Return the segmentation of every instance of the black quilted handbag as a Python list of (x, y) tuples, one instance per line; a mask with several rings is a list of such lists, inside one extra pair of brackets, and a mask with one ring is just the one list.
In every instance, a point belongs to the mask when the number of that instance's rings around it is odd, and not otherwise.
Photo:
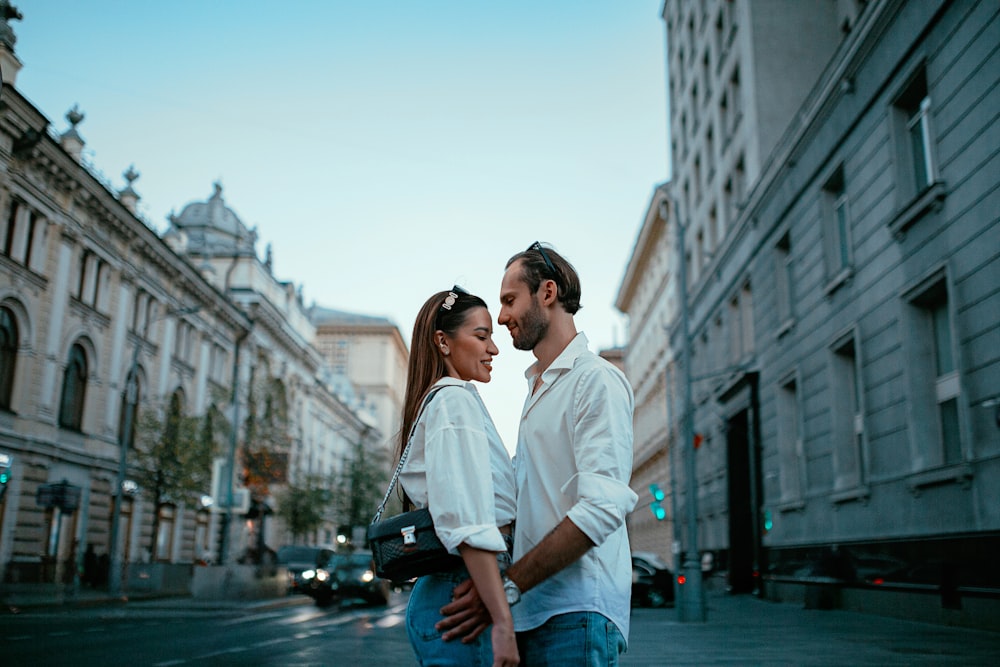
[[(402, 582), (427, 574), (452, 570), (462, 563), (461, 557), (449, 553), (437, 537), (430, 512), (426, 507), (402, 513), (382, 521), (381, 516), (396, 484), (409, 452), (419, 415), (418, 416), (385, 495), (367, 531), (368, 542), (372, 552), (376, 576), (396, 582)], [(420, 415), (433, 396), (441, 387), (440, 386), (427, 395)]]

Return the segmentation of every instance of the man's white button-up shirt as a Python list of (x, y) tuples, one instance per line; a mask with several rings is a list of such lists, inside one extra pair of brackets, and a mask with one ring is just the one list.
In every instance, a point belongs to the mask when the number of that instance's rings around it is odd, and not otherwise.
[(515, 562), (548, 535), (566, 516), (596, 545), (577, 561), (525, 593), (521, 603), (512, 608), (516, 630), (523, 631), (538, 627), (555, 614), (595, 610), (615, 623), (628, 641), (632, 568), (625, 518), (639, 499), (629, 486), (633, 456), (633, 391), (622, 371), (587, 349), (587, 338), (580, 332), (541, 375), (539, 388), (531, 393), (538, 377), (535, 364), (525, 372), (530, 391), (523, 408), (514, 463), (518, 494), (514, 555)]

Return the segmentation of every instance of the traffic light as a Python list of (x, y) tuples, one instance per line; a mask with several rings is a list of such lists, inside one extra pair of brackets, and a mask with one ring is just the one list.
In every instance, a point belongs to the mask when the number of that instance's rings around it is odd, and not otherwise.
[(772, 514), (770, 510), (765, 510), (763, 514), (763, 528), (765, 534), (771, 531), (773, 527), (773, 521)]
[(10, 478), (10, 473), (11, 459), (10, 455), (0, 453), (0, 501), (3, 500)]
[(665, 509), (659, 504), (664, 500), (665, 495), (661, 488), (656, 483), (650, 484), (649, 488), (654, 500), (651, 504), (650, 509), (658, 521), (661, 521), (665, 519), (666, 515)]

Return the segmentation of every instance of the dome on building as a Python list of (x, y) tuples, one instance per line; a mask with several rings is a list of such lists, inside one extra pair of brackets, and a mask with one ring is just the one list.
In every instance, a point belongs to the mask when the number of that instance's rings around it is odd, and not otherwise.
[(171, 226), (168, 235), (176, 230), (184, 232), (187, 237), (187, 250), (188, 254), (209, 256), (216, 255), (253, 254), (257, 236), (256, 230), (247, 228), (233, 210), (227, 207), (222, 196), (222, 185), (215, 181), (213, 194), (207, 201), (188, 203), (179, 215), (170, 214), (169, 219)]

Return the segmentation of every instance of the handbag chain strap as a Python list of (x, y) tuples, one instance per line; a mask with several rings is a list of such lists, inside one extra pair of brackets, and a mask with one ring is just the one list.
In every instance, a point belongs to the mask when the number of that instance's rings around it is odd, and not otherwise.
[(435, 394), (447, 384), (433, 388), (429, 393), (422, 404), (420, 412), (414, 422), (407, 440), (407, 443), (403, 450), (385, 495), (371, 523), (372, 524), (379, 522), (387, 503), (397, 483), (398, 478), (407, 459), (416, 429), (425, 409)]

